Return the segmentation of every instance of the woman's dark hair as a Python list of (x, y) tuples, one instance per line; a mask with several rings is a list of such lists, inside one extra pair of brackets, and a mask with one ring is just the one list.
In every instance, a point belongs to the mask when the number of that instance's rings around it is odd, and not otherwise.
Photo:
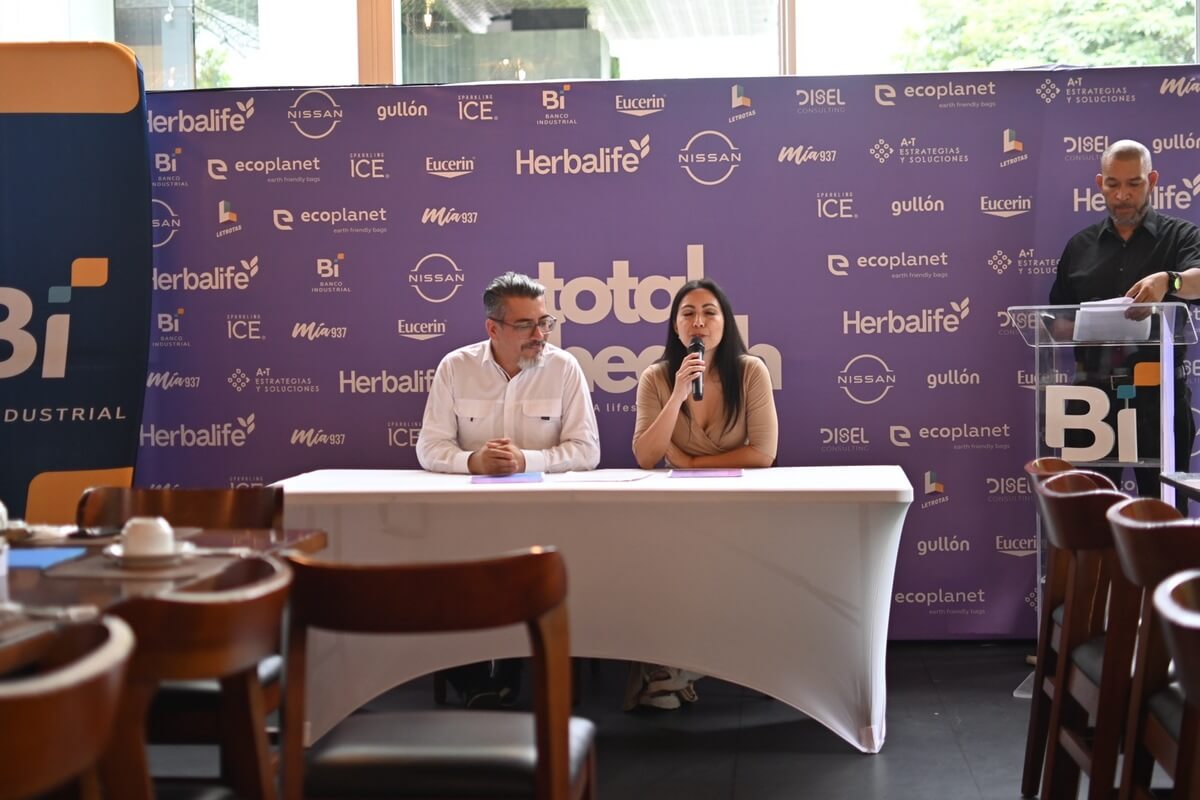
[[(713, 360), (720, 378), (725, 404), (725, 430), (729, 430), (735, 423), (742, 405), (742, 372), (741, 357), (747, 354), (748, 350), (735, 323), (734, 315), (730, 302), (721, 288), (711, 279), (699, 279), (687, 282), (677, 292), (671, 305), (664, 356), (659, 360), (667, 365), (666, 378), (669, 390), (673, 390), (675, 376), (688, 351), (676, 332), (677, 315), (683, 300), (689, 293), (697, 289), (706, 289), (716, 297), (724, 322), (723, 335), (715, 353), (705, 353), (705, 361)], [(686, 404), (681, 408), (686, 416), (688, 412)]]

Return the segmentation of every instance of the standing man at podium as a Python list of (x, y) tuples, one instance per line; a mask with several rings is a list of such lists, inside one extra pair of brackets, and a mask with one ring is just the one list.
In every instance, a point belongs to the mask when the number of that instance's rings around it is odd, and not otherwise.
[[(1138, 141), (1120, 140), (1110, 145), (1101, 156), (1100, 173), (1094, 179), (1104, 198), (1107, 211), (1105, 218), (1071, 237), (1060, 259), (1049, 298), (1050, 304), (1073, 304), (1125, 296), (1137, 303), (1200, 299), (1200, 228), (1188, 221), (1161, 214), (1149, 204), (1159, 176), (1153, 168), (1150, 151)], [(1110, 392), (1114, 380), (1131, 374), (1136, 361), (1157, 361), (1157, 348), (1076, 347), (1076, 382), (1095, 383)], [(1191, 411), (1191, 394), (1182, 371), (1184, 347), (1175, 348), (1175, 469), (1187, 471), (1196, 428)], [(1139, 456), (1158, 458), (1159, 403), (1157, 393), (1141, 390), (1131, 403), (1137, 408)], [(1160, 492), (1156, 469), (1134, 469), (1140, 496), (1158, 496)], [(1102, 470), (1119, 483), (1120, 467)], [(1115, 429), (1116, 401), (1108, 419)]]

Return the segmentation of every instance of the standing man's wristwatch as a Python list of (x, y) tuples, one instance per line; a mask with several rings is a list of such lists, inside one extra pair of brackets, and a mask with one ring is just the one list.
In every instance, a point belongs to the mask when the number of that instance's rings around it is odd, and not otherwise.
[(1182, 277), (1179, 272), (1167, 271), (1168, 281), (1167, 294), (1178, 294), (1182, 288)]

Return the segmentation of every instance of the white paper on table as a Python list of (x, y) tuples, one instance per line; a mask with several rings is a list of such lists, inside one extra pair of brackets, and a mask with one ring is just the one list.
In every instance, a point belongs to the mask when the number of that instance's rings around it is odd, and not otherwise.
[(1147, 315), (1144, 319), (1130, 319), (1125, 316), (1128, 306), (1132, 304), (1132, 298), (1122, 297), (1084, 303), (1076, 313), (1073, 336), (1075, 342), (1104, 341), (1123, 341), (1127, 342), (1146, 341), (1150, 338), (1151, 322), (1151, 315)]
[(557, 482), (630, 482), (645, 479), (656, 473), (639, 470), (610, 470), (595, 471), (578, 471), (555, 474), (546, 476), (548, 481)]

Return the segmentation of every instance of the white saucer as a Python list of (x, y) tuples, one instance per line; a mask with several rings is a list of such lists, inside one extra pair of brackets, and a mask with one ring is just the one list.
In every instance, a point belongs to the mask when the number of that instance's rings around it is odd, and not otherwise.
[(102, 552), (104, 556), (116, 561), (121, 567), (132, 569), (153, 569), (173, 566), (191, 558), (195, 552), (195, 546), (192, 542), (183, 541), (176, 543), (174, 552), (166, 554), (142, 555), (134, 556), (125, 554), (122, 545), (118, 543), (109, 545), (103, 548)]

